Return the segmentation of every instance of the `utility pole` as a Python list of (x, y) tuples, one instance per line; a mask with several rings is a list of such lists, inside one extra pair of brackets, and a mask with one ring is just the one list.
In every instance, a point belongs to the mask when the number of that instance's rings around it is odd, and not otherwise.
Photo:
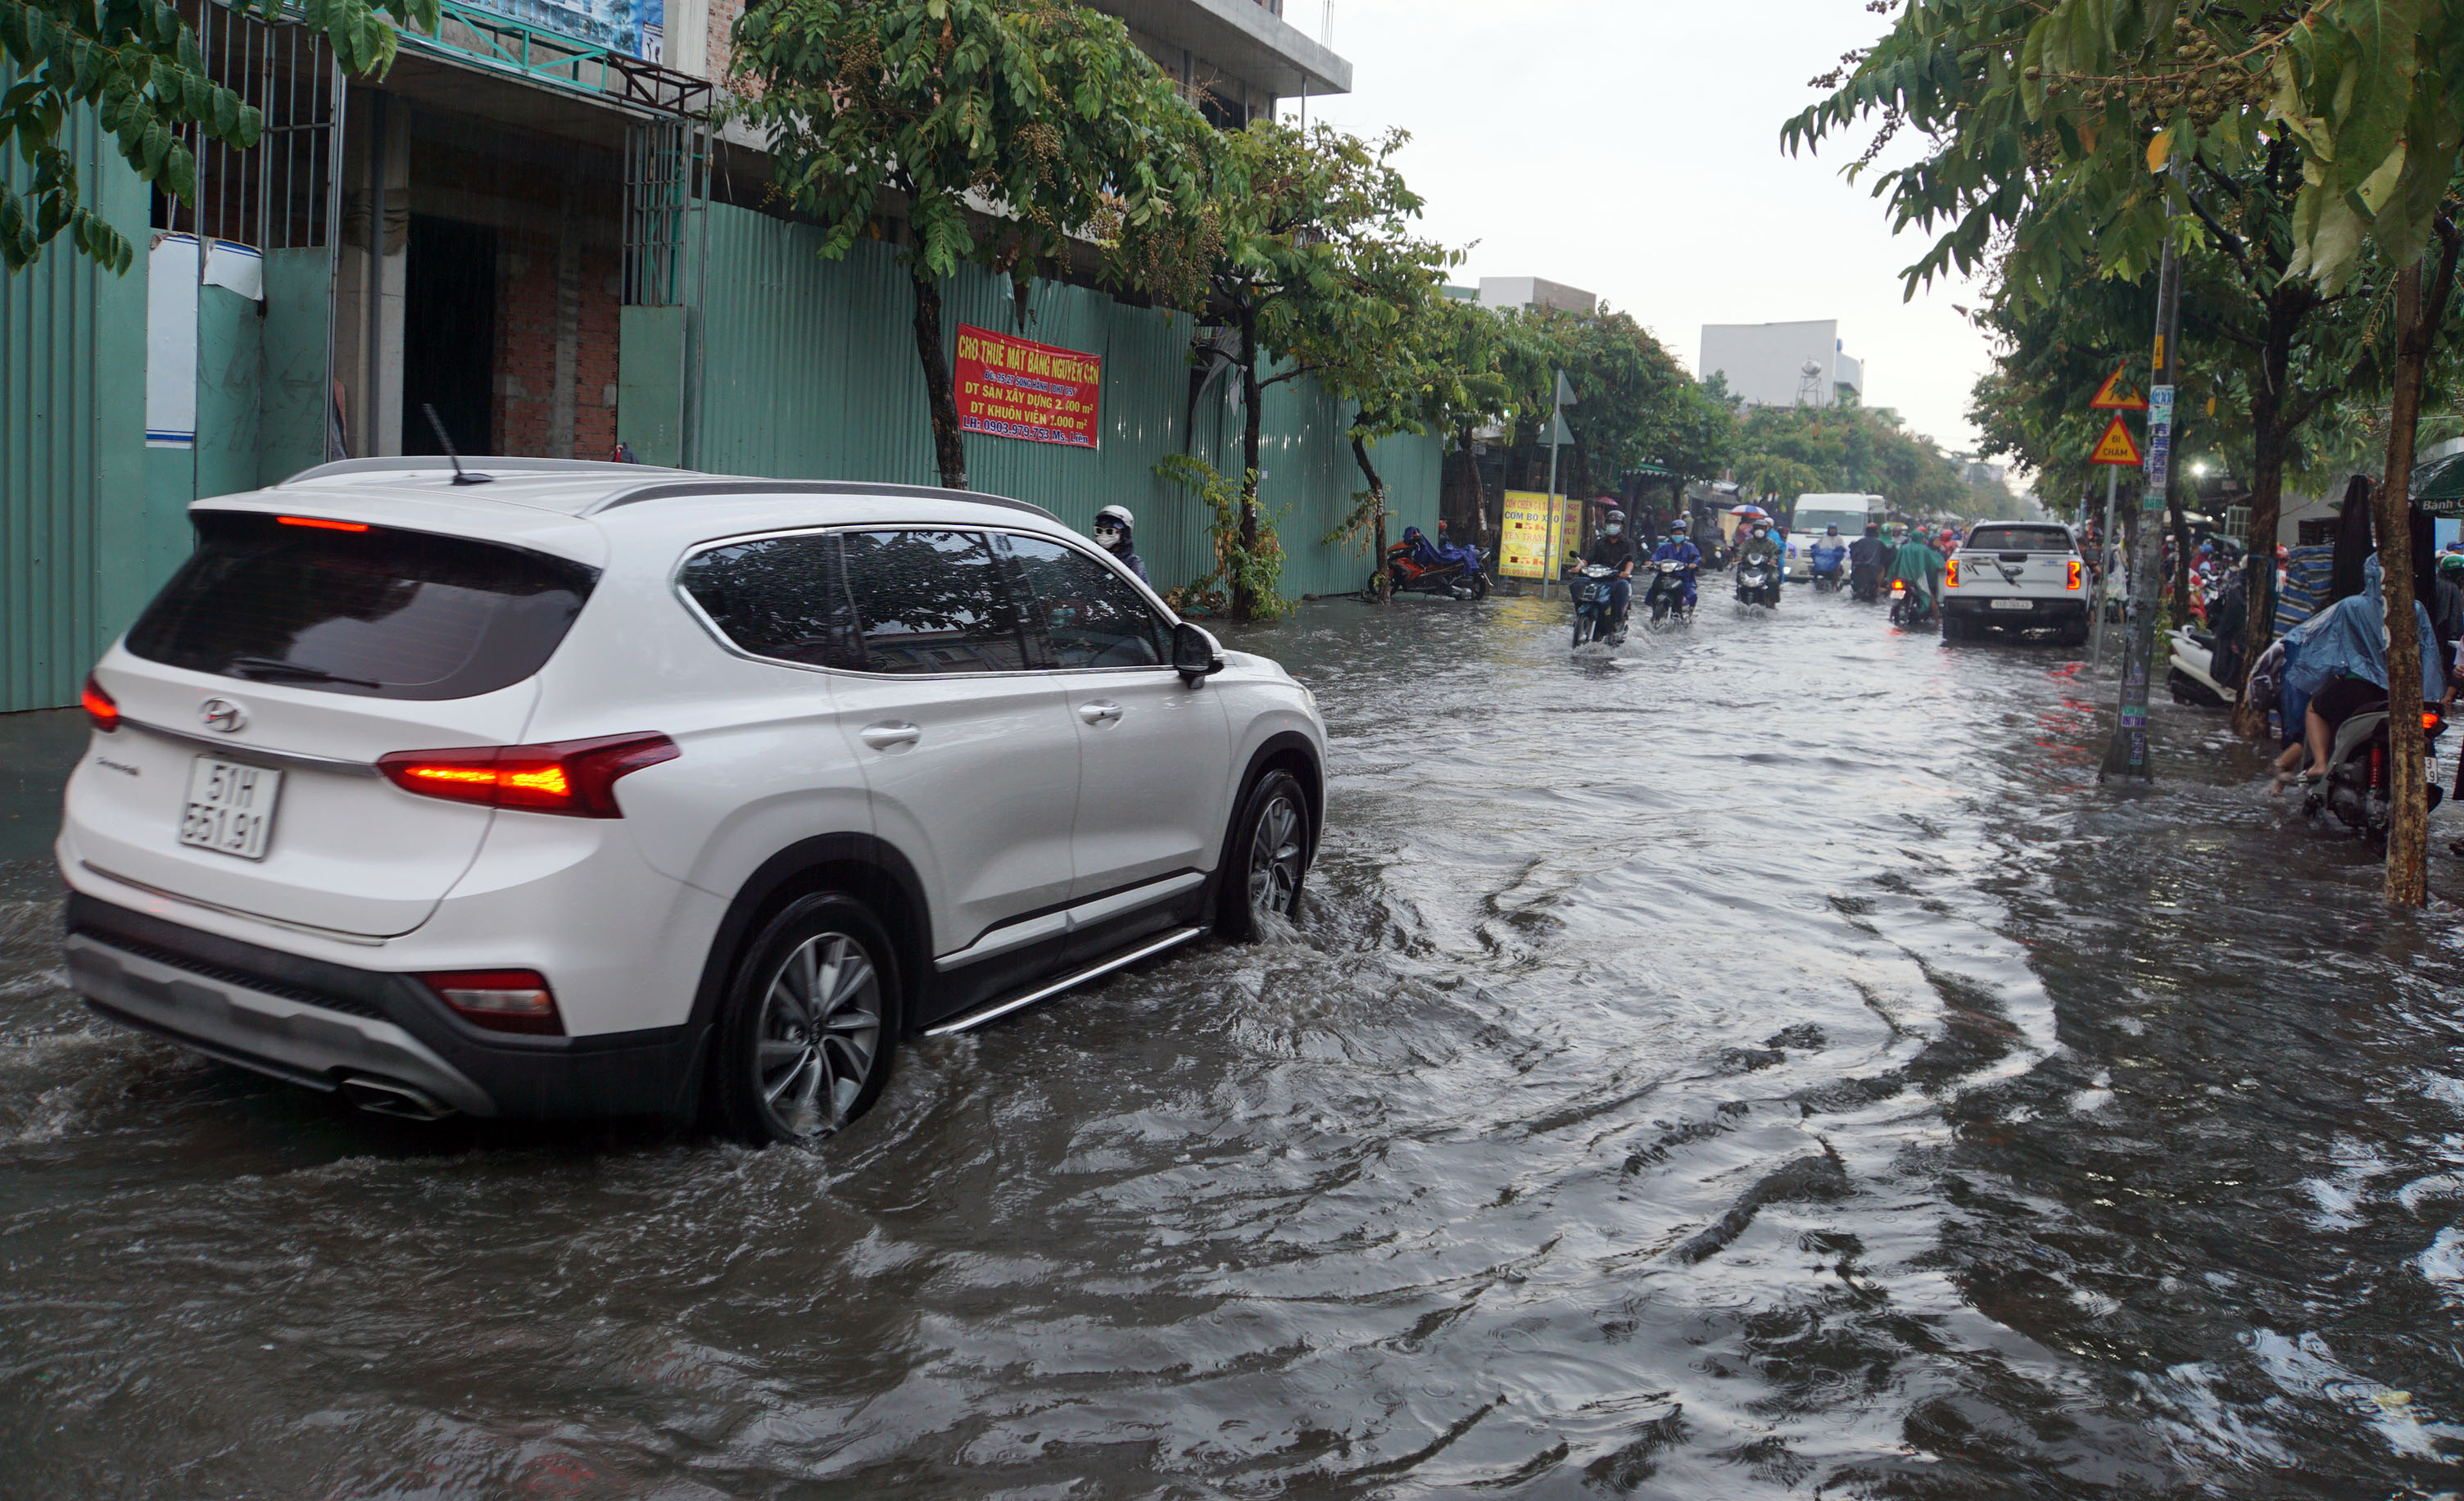
[(1547, 497), (1551, 517), (1546, 532), (1549, 556), (1543, 578), (1543, 599), (1549, 599), (1553, 582), (1562, 564), (1560, 554), (1560, 530), (1565, 508), (1557, 493), (1558, 475), (1558, 447), (1564, 436), (1563, 408), (1576, 400), (1570, 383), (1561, 369), (1554, 372), (1555, 381), (1551, 415), (1549, 426), (1550, 468)]
[(2092, 605), (2090, 671), (2101, 671), (2106, 600), (2109, 594), (2118, 480), (2118, 470), (2107, 465), (2108, 481), (2101, 523), (2098, 530), (2097, 577)]
[(2142, 782), (2153, 781), (2153, 767), (2146, 724), (2162, 565), (2160, 523), (2169, 490), (2171, 434), (2179, 362), (2178, 337), (2181, 267), (2177, 242), (2171, 232), (2189, 158), (2177, 147), (2170, 168), (2173, 189), (2167, 194), (2165, 244), (2159, 283), (2145, 454), (2145, 481), (2130, 541), (2128, 593), (2117, 726), (2100, 774), (2101, 780), (2120, 776)]

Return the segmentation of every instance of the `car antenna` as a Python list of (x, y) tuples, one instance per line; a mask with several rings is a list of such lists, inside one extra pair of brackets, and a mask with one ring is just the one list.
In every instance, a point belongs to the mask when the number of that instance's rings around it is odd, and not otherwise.
[(465, 471), (445, 428), (434, 409), (432, 404), (423, 403), (422, 408), (428, 421), (453, 467), (454, 475), (451, 483), (456, 486), (471, 485), (493, 482), (494, 476), (490, 475)]

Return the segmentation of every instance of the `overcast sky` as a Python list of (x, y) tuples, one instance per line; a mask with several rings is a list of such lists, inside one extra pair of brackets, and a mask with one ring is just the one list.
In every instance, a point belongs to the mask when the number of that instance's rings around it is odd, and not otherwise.
[[(1414, 136), (1399, 162), (1410, 184), (1428, 201), (1424, 224), (1432, 238), (1472, 252), (1457, 279), (1532, 275), (1595, 291), (1648, 326), (1690, 370), (1700, 363), (1702, 323), (1837, 319), (1847, 353), (1864, 360), (1866, 403), (1897, 408), (1914, 429), (1955, 450), (1973, 445), (1966, 394), (1988, 362), (1984, 339), (1953, 310), (1973, 289), (1941, 288), (1903, 304), (1898, 272), (1922, 254), (1923, 239), (1890, 234), (1882, 205), (1838, 175), (1859, 147), (1835, 146), (1818, 158), (1788, 157), (1778, 149), (1779, 124), (1816, 97), (1806, 82), (1880, 35), (1886, 20), (1850, 0), (1333, 0), (1332, 43), (1356, 68), (1352, 96), (1309, 102), (1309, 117), (1363, 134), (1399, 125)], [(1287, 20), (1317, 36), (1323, 0), (1285, 0)]]

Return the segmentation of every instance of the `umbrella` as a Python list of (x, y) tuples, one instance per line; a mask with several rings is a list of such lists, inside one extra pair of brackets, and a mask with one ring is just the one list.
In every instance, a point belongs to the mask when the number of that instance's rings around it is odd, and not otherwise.
[(1768, 517), (1769, 513), (1764, 508), (1750, 504), (1741, 504), (1732, 508), (1729, 515), (1741, 517)]

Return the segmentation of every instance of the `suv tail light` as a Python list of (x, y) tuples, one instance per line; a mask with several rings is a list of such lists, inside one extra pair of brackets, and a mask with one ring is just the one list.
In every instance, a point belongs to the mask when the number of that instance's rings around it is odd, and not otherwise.
[(2082, 585), (2083, 563), (2080, 560), (2073, 559), (2067, 563), (2067, 589), (2074, 591), (2081, 589)]
[(99, 685), (96, 678), (90, 674), (83, 683), (80, 703), (94, 729), (101, 733), (116, 732), (121, 717), (116, 702)]
[(1946, 585), (1949, 587), (1958, 587), (1960, 580), (1960, 563), (1954, 558), (1947, 561), (1946, 564)]
[(613, 784), (627, 774), (677, 758), (681, 751), (669, 737), (651, 732), (533, 745), (491, 746), (396, 752), (378, 758), (377, 768), (396, 785), (415, 794), (488, 806), (605, 819), (622, 818)]
[(539, 1035), (564, 1035), (564, 1029), (547, 981), (536, 971), (508, 969), (419, 974), (419, 978), (460, 1016), (477, 1026), (494, 1030)]

